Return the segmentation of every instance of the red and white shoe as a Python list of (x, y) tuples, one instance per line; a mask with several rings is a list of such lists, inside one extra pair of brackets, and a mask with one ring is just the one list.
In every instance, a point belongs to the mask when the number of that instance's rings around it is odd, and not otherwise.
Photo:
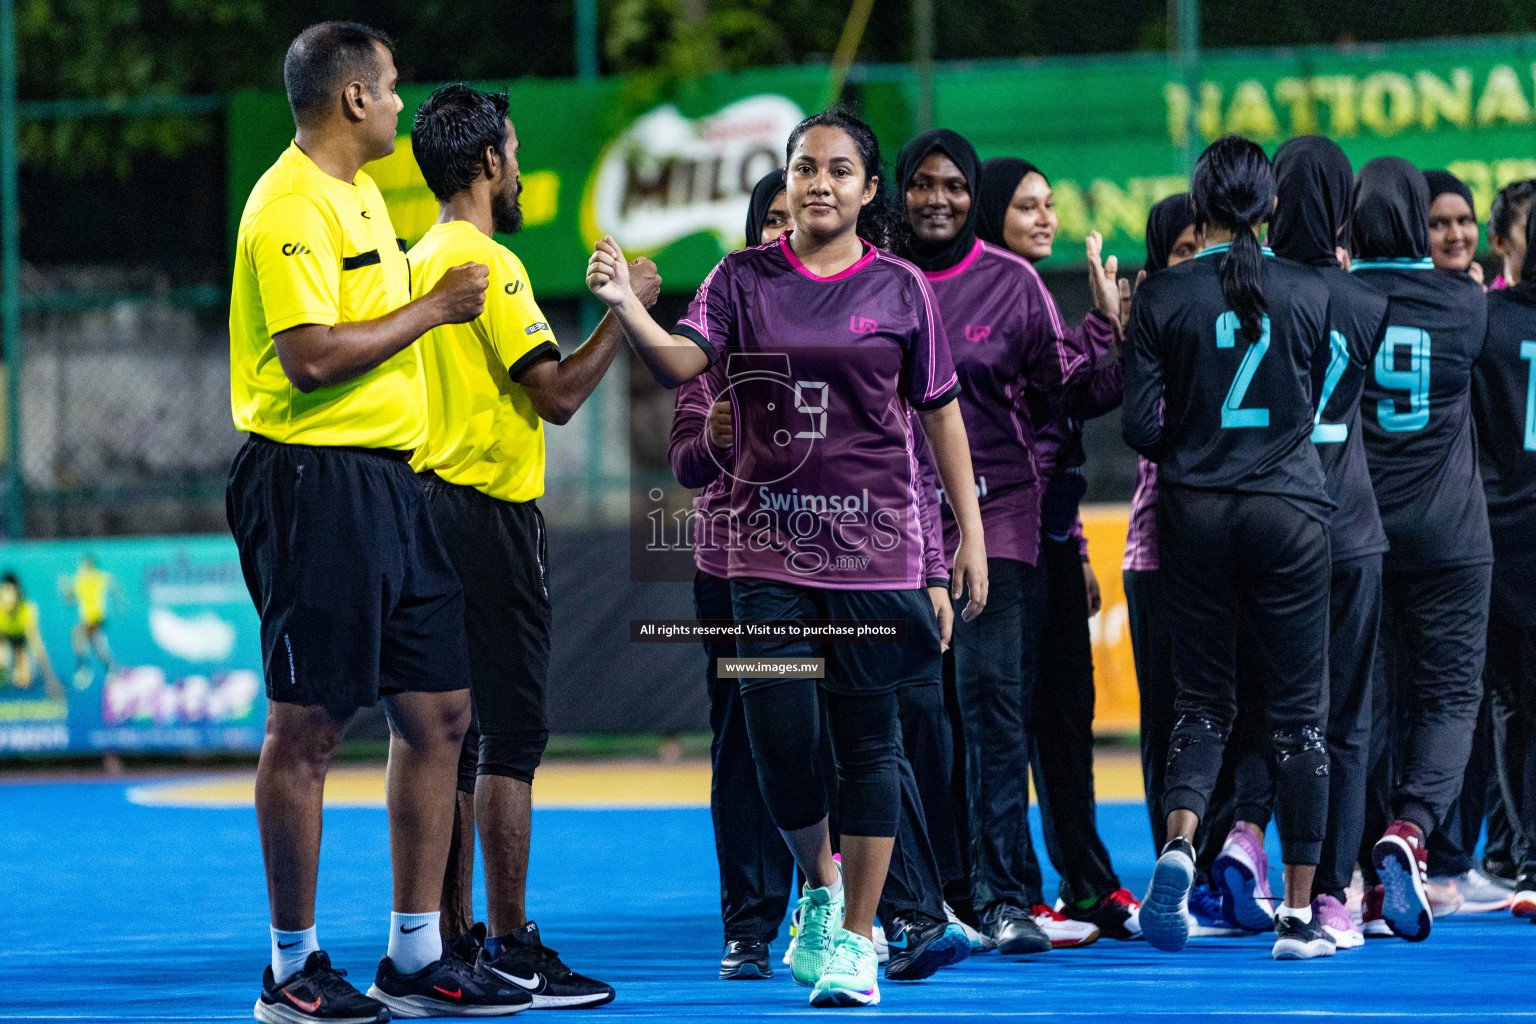
[(1124, 941), (1143, 939), (1139, 921), (1140, 903), (1127, 889), (1121, 888), (1104, 896), (1087, 908), (1067, 907), (1061, 899), (1056, 902), (1055, 910), (1073, 919), (1097, 926), (1102, 937)]
[(1050, 938), (1053, 949), (1073, 948), (1090, 945), (1100, 937), (1100, 928), (1087, 922), (1073, 920), (1043, 904), (1035, 904), (1031, 911), (1035, 924)]
[(1383, 915), (1384, 887), (1378, 884), (1366, 888), (1363, 892), (1361, 918), (1361, 930), (1364, 938), (1390, 938), (1395, 936)]
[(1394, 934), (1409, 941), (1422, 941), (1429, 936), (1434, 915), (1425, 884), (1427, 876), (1427, 852), (1422, 831), (1410, 822), (1396, 820), (1372, 848), (1372, 861), (1383, 888), (1382, 917)]
[(1511, 911), (1514, 915), (1526, 920), (1536, 921), (1536, 877), (1529, 875), (1522, 875), (1518, 881), (1515, 893), (1512, 900)]

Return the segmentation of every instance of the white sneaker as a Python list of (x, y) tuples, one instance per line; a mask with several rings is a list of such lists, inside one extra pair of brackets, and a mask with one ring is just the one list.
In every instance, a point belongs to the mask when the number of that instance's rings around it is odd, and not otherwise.
[(781, 963), (787, 967), (791, 967), (793, 962), (793, 956), (797, 945), (800, 915), (798, 907), (792, 912), (790, 921), (789, 932), (790, 940), (781, 959)]
[(1051, 940), (1053, 949), (1073, 948), (1090, 945), (1100, 937), (1100, 931), (1098, 927), (1090, 923), (1073, 920), (1043, 904), (1036, 904), (1032, 909), (1033, 921)]
[(878, 963), (885, 964), (889, 959), (889, 947), (885, 931), (879, 923), (875, 923), (872, 927), (872, 941), (876, 954)]
[[(1453, 913), (1464, 914), (1484, 913), (1504, 910), (1512, 904), (1513, 893), (1494, 882), (1475, 867), (1461, 874), (1448, 876), (1432, 876), (1430, 882), (1455, 889), (1463, 898), (1462, 905)], [(1444, 916), (1437, 910), (1436, 916)]]
[(840, 927), (834, 940), (831, 958), (815, 985), (809, 1001), (813, 1007), (852, 1007), (877, 1005), (880, 1000), (878, 985), (878, 964), (872, 941)]
[(964, 933), (970, 945), (971, 953), (975, 954), (990, 951), (993, 947), (990, 937), (968, 925), (958, 917), (946, 901), (944, 908), (947, 921), (951, 924), (959, 927)]

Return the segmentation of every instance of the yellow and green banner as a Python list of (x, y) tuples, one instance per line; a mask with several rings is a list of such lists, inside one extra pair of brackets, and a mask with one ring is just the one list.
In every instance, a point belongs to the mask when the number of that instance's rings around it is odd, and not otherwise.
[[(937, 123), (970, 137), (983, 157), (1017, 154), (1035, 162), (1053, 181), (1061, 230), (1053, 265), (1080, 264), (1083, 239), (1091, 229), (1104, 233), (1110, 251), (1139, 264), (1147, 211), (1158, 199), (1185, 188), (1185, 133), (1193, 107), (1198, 147), (1228, 131), (1246, 135), (1272, 148), (1291, 135), (1314, 133), (1335, 138), (1358, 165), (1378, 155), (1400, 155), (1425, 168), (1446, 167), (1467, 180), (1483, 217), (1499, 186), (1536, 173), (1536, 37), (1257, 51), (1206, 51), (1193, 91), (1161, 54), (944, 65), (934, 76)], [(788, 128), (818, 104), (826, 83), (825, 67), (789, 67), (708, 76), (664, 98), (642, 96), (631, 80), (526, 80), (481, 85), (508, 89), (521, 148), (525, 229), (511, 244), (526, 264), (541, 296), (580, 295), (591, 242), (612, 233), (628, 253), (656, 257), (670, 289), (696, 286), (723, 252), (740, 245), (747, 196), (756, 177), (782, 162)], [(251, 186), (292, 137), (292, 122), (281, 93), (246, 93), (234, 98), (227, 114), (231, 236)], [(409, 120), (432, 85), (402, 87), (405, 104), (396, 154), (367, 168), (385, 193), (398, 234), (414, 242), (436, 217), (436, 205), (410, 155)], [(866, 69), (853, 89), (892, 163), (901, 143), (915, 130), (917, 76), (905, 67)]]

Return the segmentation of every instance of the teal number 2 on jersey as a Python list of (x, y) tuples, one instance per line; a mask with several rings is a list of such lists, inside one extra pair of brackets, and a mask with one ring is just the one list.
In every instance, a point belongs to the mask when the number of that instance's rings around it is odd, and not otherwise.
[[(1376, 355), (1374, 369), (1376, 382), (1381, 388), (1407, 391), (1409, 412), (1400, 411), (1397, 398), (1385, 398), (1378, 401), (1377, 417), (1382, 429), (1389, 432), (1409, 432), (1421, 430), (1428, 424), (1430, 415), (1431, 342), (1429, 334), (1421, 328), (1390, 326)], [(1407, 347), (1410, 356), (1408, 369), (1397, 369), (1397, 351), (1400, 346)]]
[(1348, 435), (1348, 425), (1344, 423), (1322, 423), (1323, 414), (1348, 365), (1348, 356), (1346, 340), (1340, 331), (1330, 332), (1330, 358), (1317, 407), (1311, 441), (1316, 444), (1345, 442)]
[(1528, 386), (1523, 449), (1529, 451), (1536, 451), (1536, 341), (1522, 341), (1520, 349), (1521, 358), (1531, 364), (1528, 376)]
[[(1270, 319), (1266, 314), (1262, 318), (1261, 335), (1258, 341), (1249, 346), (1221, 408), (1222, 428), (1269, 427), (1269, 410), (1265, 408), (1241, 408), (1241, 403), (1270, 344)], [(1234, 348), (1240, 324), (1236, 313), (1228, 310), (1219, 317), (1216, 326), (1216, 344), (1219, 349)]]

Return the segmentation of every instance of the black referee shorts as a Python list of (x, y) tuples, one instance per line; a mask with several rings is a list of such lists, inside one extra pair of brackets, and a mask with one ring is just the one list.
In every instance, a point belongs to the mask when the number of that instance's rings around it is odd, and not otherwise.
[(461, 587), (428, 512), (421, 487), (402, 452), (280, 444), (253, 434), (234, 459), (226, 491), (227, 514), (249, 591), (259, 612), (267, 697), (276, 702), (325, 707), (339, 718), (377, 702), (379, 696), (408, 691), (435, 692), (462, 689), (470, 685)]
[(488, 496), (476, 489), (449, 483), (430, 473), (423, 476), (428, 508), (464, 588), (464, 620), (469, 652), (469, 676), (479, 734), (477, 774), (506, 776), (531, 783), (548, 740), (546, 696), (550, 646), (551, 620), (547, 570), (547, 533), (541, 513), (534, 502), (506, 502)]

